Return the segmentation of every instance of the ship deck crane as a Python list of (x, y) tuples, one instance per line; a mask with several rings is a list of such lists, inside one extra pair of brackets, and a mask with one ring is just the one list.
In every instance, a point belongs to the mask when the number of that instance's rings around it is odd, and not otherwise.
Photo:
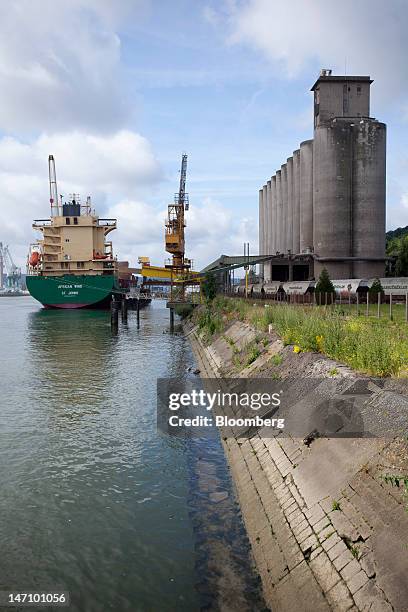
[(59, 209), (58, 192), (57, 185), (56, 172), (55, 161), (53, 155), (49, 155), (48, 161), (49, 173), (49, 184), (50, 196), (51, 216), (59, 216)]

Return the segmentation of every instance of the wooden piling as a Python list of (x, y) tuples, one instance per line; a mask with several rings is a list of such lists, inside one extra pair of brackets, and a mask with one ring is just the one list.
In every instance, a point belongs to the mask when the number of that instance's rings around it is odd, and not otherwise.
[(118, 330), (118, 326), (119, 306), (119, 302), (118, 302), (113, 298), (111, 302), (111, 328), (114, 332)]
[(127, 324), (128, 320), (128, 302), (126, 298), (122, 298), (121, 303), (121, 319), (123, 324)]

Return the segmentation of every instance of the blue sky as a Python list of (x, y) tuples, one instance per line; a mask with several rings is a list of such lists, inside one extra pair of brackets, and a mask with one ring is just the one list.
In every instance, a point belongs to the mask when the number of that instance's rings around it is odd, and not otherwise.
[(404, 30), (408, 9), (404, 0), (343, 2), (341, 9), (334, 0), (293, 0), (284, 4), (271, 0), (213, 1), (86, 0), (18, 0), (0, 5), (0, 85), (2, 93), (0, 112), (0, 241), (9, 243), (20, 263), (24, 262), (28, 243), (32, 240), (31, 219), (48, 213), (47, 154), (55, 154), (61, 191), (91, 192), (100, 214), (117, 215), (119, 228), (114, 243), (120, 257), (129, 259), (133, 265), (138, 255), (149, 255), (155, 263), (163, 264), (163, 226), (166, 207), (177, 188), (181, 152), (189, 153), (187, 186), (191, 204), (187, 228), (188, 252), (199, 268), (222, 253), (241, 252), (244, 240), (257, 248), (258, 190), (304, 139), (312, 137), (312, 98), (309, 90), (322, 66), (342, 74), (346, 62), (348, 74), (369, 74), (373, 77), (371, 115), (388, 124), (388, 228), (408, 224), (408, 155), (406, 151), (408, 111), (408, 68), (405, 64), (408, 47)]

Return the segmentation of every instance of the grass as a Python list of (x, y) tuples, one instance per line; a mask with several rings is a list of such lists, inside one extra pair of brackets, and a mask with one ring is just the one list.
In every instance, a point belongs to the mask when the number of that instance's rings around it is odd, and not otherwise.
[(260, 356), (261, 352), (255, 339), (247, 348), (247, 354), (248, 354), (246, 362), (246, 366), (250, 365)]
[[(395, 322), (400, 323), (405, 322), (405, 304), (392, 304), (392, 317)], [(335, 305), (335, 309), (347, 315), (357, 316), (357, 309), (356, 304), (348, 305), (349, 304)], [(380, 305), (380, 319), (389, 319), (389, 304), (384, 303)], [(377, 318), (378, 310), (377, 303), (369, 304), (368, 317)], [(367, 310), (367, 306), (365, 302), (359, 304), (359, 316), (361, 317), (366, 316)]]
[(350, 549), (350, 551), (353, 557), (358, 560), (359, 558), (359, 550), (357, 546), (351, 546)]
[(283, 359), (282, 355), (278, 354), (274, 355), (273, 356), (271, 359), (272, 364), (276, 366), (280, 366), (282, 364), (283, 360)]
[[(408, 377), (408, 325), (405, 321), (405, 306), (401, 305), (394, 306), (394, 316), (391, 322), (385, 315), (379, 319), (374, 316), (355, 315), (355, 306), (316, 307), (273, 304), (268, 308), (261, 306), (253, 306), (252, 302), (234, 298), (217, 297), (210, 308), (201, 309), (192, 316), (198, 316), (198, 324), (208, 338), (223, 330), (227, 324), (237, 319), (247, 322), (260, 332), (266, 332), (270, 323), (286, 345), (298, 345), (301, 351), (315, 351), (348, 365), (358, 371), (381, 377), (391, 376), (398, 377)], [(371, 309), (376, 312), (376, 305), (372, 304)], [(384, 312), (388, 305), (382, 305)], [(338, 374), (333, 370), (331, 376)], [(364, 305), (360, 306), (363, 313)]]
[(224, 335), (223, 337), (226, 342), (233, 348), (235, 347), (235, 343), (233, 339), (231, 337)]
[(404, 475), (392, 475), (389, 474), (381, 476), (385, 483), (390, 484), (394, 486), (403, 490), (403, 494), (406, 501), (405, 509), (408, 513), (408, 476)]

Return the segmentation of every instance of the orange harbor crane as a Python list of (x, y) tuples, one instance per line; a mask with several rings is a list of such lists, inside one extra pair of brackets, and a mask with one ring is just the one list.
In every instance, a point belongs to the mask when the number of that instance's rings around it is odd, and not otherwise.
[[(187, 154), (182, 154), (179, 191), (174, 197), (174, 202), (168, 206), (168, 217), (165, 226), (165, 245), (166, 251), (172, 255), (172, 260), (170, 264), (166, 264), (166, 268), (171, 268), (172, 277), (180, 279), (187, 278), (191, 267), (191, 260), (185, 256), (185, 212), (189, 207), (189, 202), (188, 195), (185, 190), (186, 185), (187, 163)], [(182, 294), (178, 297), (183, 299), (184, 295), (184, 282), (177, 289)]]

